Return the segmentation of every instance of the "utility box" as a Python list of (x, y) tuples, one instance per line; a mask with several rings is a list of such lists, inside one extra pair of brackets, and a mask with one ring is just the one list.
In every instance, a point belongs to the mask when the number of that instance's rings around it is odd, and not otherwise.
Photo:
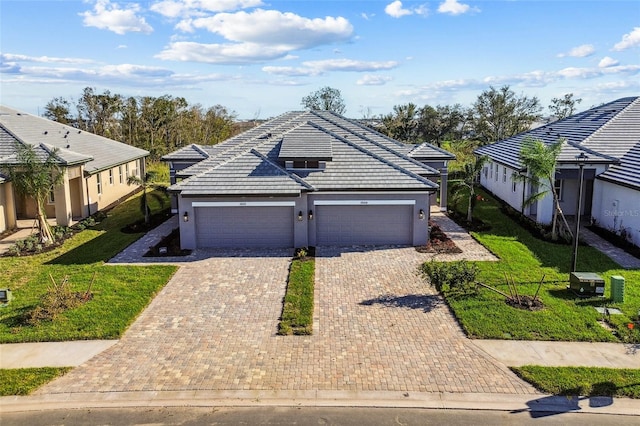
[(5, 304), (9, 303), (12, 299), (13, 298), (11, 290), (7, 288), (0, 288), (0, 304)]
[(597, 296), (604, 297), (605, 280), (595, 273), (585, 272), (572, 272), (570, 275), (570, 283), (569, 288), (582, 297), (586, 297)]
[(611, 298), (613, 302), (618, 303), (624, 303), (624, 296), (625, 278), (616, 274), (615, 276), (611, 276)]

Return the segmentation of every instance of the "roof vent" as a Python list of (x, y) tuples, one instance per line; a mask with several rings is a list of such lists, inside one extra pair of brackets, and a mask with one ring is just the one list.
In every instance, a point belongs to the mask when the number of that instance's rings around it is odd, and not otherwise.
[(77, 130), (79, 131), (76, 133), (81, 134), (81, 130)]
[(68, 150), (70, 148), (70, 144), (67, 144), (66, 147)]
[(47, 133), (49, 132), (45, 130), (43, 133), (45, 135), (49, 134)]

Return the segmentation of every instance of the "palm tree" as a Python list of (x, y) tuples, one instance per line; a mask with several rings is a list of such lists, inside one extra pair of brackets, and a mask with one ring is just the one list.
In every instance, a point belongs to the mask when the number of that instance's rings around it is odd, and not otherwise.
[(467, 222), (471, 223), (473, 220), (473, 211), (476, 201), (476, 192), (475, 190), (478, 185), (478, 178), (484, 165), (488, 160), (489, 156), (479, 156), (481, 157), (476, 157), (474, 161), (465, 163), (460, 173), (460, 178), (452, 180), (451, 183), (452, 197), (455, 202), (461, 198), (468, 191)]
[(155, 182), (156, 177), (156, 173), (152, 172), (147, 172), (142, 179), (136, 175), (132, 175), (127, 178), (127, 185), (137, 185), (141, 186), (143, 191), (140, 199), (141, 201), (140, 207), (143, 214), (144, 215), (145, 225), (149, 225), (150, 221), (151, 211), (149, 204), (148, 196), (151, 195), (161, 206), (164, 205), (164, 198), (156, 192), (151, 191), (158, 189), (164, 191), (166, 190), (166, 186), (159, 184)]
[(63, 171), (58, 162), (57, 149), (51, 150), (41, 144), (40, 148), (47, 154), (45, 160), (40, 159), (35, 146), (19, 144), (17, 148), (16, 161), (6, 166), (10, 179), (17, 193), (23, 196), (32, 197), (36, 203), (36, 221), (39, 233), (40, 242), (46, 246), (54, 242), (54, 236), (46, 217), (45, 207), (47, 198), (54, 189), (61, 184), (64, 178)]
[(528, 180), (540, 190), (536, 193), (532, 194), (523, 202), (525, 206), (530, 205), (546, 196), (550, 193), (553, 198), (554, 208), (552, 218), (552, 233), (551, 237), (554, 241), (558, 239), (558, 214), (561, 217), (568, 233), (573, 238), (571, 231), (560, 205), (559, 196), (555, 187), (555, 171), (556, 163), (564, 142), (562, 139), (550, 145), (546, 145), (542, 141), (538, 140), (526, 139), (522, 147), (519, 156), (521, 164), (526, 168), (529, 174), (520, 176), (514, 174), (514, 179), (521, 180)]

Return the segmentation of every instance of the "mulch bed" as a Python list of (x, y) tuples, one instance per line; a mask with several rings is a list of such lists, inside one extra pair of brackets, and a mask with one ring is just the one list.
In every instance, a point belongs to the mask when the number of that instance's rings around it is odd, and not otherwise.
[(143, 257), (158, 257), (181, 256), (187, 256), (191, 254), (193, 250), (181, 249), (180, 244), (180, 236), (179, 229), (174, 229), (169, 235), (164, 237), (159, 243), (152, 247), (150, 249)]
[(421, 253), (455, 254), (463, 253), (462, 251), (441, 229), (436, 223), (429, 219), (429, 225), (431, 230), (430, 235), (430, 239), (427, 245), (416, 247), (416, 250)]

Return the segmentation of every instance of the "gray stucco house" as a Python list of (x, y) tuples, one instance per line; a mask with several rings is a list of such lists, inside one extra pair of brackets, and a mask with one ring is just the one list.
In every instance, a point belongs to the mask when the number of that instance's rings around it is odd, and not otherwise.
[(189, 145), (162, 158), (169, 163), (172, 183), (169, 190), (176, 195), (174, 207), (180, 218), (181, 246), (188, 249), (208, 247), (298, 247), (332, 245), (424, 245), (428, 240), (428, 222), (430, 205), (439, 187), (437, 181), (443, 182), (446, 188), (446, 164), (454, 156), (431, 145), (407, 145), (387, 137), (365, 126), (328, 111), (296, 111), (287, 113), (214, 146)]
[[(518, 174), (527, 174), (519, 160), (519, 154), (523, 143), (528, 139), (539, 140), (549, 145), (563, 139), (562, 149), (558, 158), (555, 173), (555, 185), (560, 197), (560, 204), (564, 214), (572, 216), (579, 215), (601, 227), (615, 232), (634, 244), (640, 246), (640, 97), (627, 97), (610, 102), (518, 135), (477, 149), (475, 154), (489, 156), (490, 160), (486, 165), (481, 175), (481, 184), (495, 195), (516, 209), (540, 223), (547, 224), (551, 222), (553, 203), (550, 195), (530, 206), (524, 206), (523, 201), (537, 188), (532, 188), (530, 182), (524, 183), (513, 178)], [(579, 157), (582, 153), (585, 157), (584, 172), (583, 201), (578, 214), (577, 208), (579, 184)]]

